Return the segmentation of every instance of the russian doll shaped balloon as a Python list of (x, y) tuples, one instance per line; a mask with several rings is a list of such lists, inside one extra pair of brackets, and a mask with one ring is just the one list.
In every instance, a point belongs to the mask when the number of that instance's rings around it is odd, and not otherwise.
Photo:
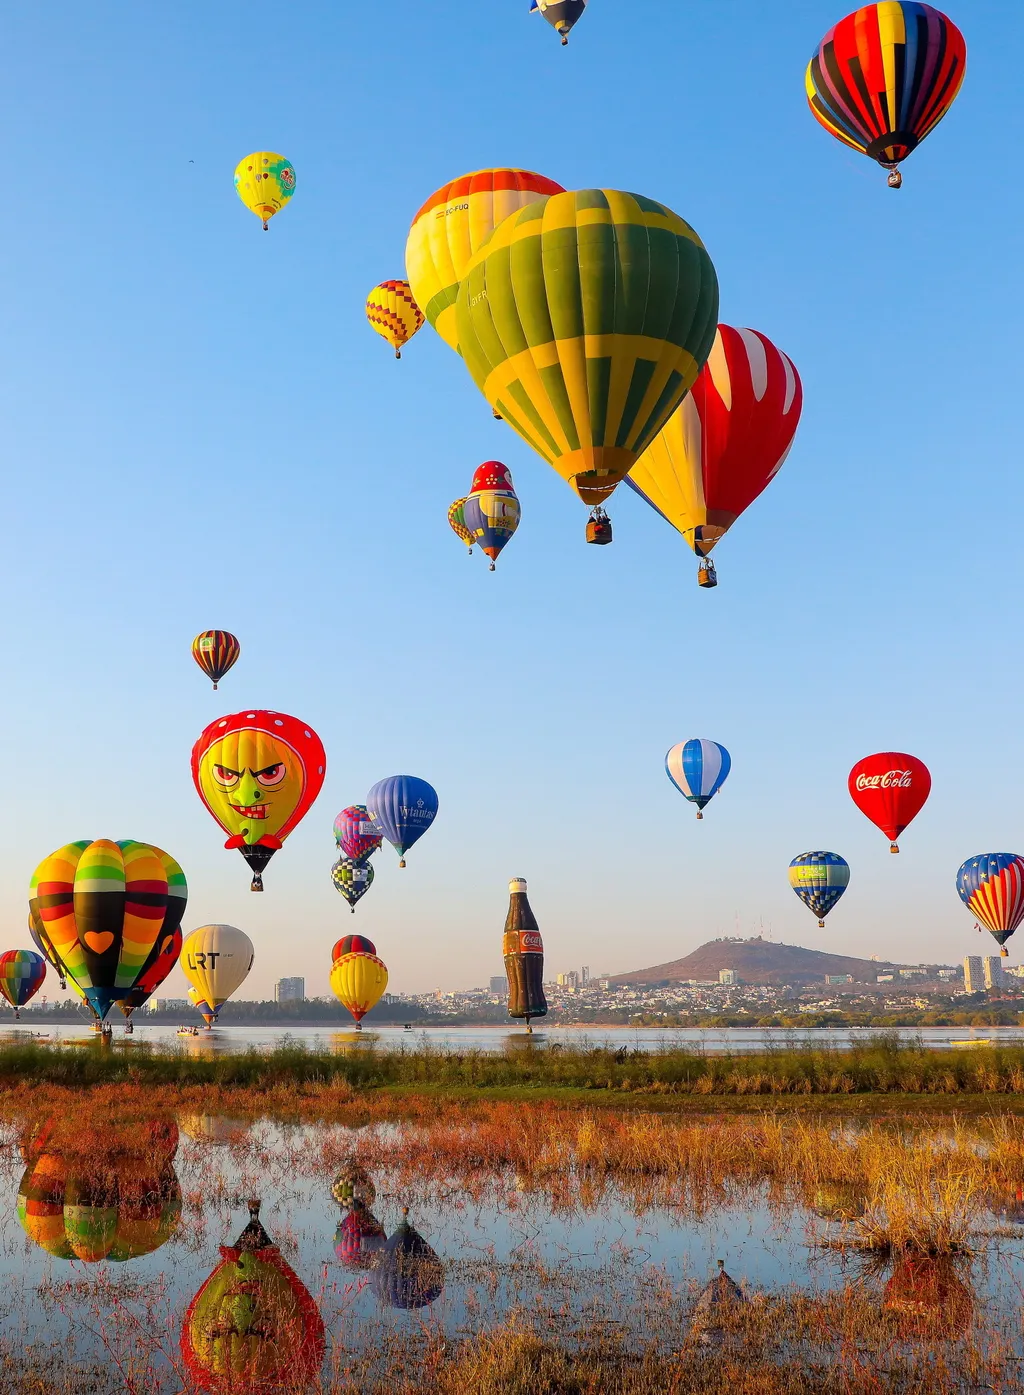
[(325, 779), (326, 755), (318, 735), (300, 719), (271, 710), (253, 709), (216, 719), (203, 732), (192, 749), (191, 766), (194, 786), (211, 814), (229, 836), (224, 846), (239, 851), (253, 872), (251, 890), (263, 891), (262, 871), (315, 802)]
[(469, 494), (463, 502), (462, 517), (470, 537), (490, 559), (490, 570), (494, 572), (497, 557), (516, 531), (520, 521), (521, 509), (508, 467), (496, 461), (488, 461), (476, 469)]

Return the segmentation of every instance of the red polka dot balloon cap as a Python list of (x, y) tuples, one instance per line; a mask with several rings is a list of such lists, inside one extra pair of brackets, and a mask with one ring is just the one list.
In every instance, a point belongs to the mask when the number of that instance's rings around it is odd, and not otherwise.
[(507, 466), (500, 462), (491, 460), (481, 464), (474, 473), (470, 493), (476, 493), (489, 490), (498, 490), (507, 491), (514, 494), (514, 488), (511, 475)]

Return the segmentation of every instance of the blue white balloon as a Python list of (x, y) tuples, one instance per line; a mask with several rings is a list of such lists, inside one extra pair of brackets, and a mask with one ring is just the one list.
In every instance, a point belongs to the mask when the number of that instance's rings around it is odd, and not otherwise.
[(731, 757), (725, 747), (711, 740), (693, 739), (673, 746), (666, 755), (665, 768), (671, 781), (685, 798), (696, 805), (698, 821), (703, 818), (702, 810), (722, 786), (731, 769)]

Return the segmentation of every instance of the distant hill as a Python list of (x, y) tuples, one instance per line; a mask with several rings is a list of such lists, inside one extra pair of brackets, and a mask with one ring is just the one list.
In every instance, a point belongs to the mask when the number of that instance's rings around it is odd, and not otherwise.
[(722, 939), (707, 942), (686, 957), (649, 968), (612, 976), (615, 984), (652, 984), (690, 980), (717, 981), (720, 969), (733, 969), (743, 982), (756, 985), (779, 984), (821, 984), (826, 975), (850, 974), (855, 981), (874, 984), (877, 974), (897, 970), (902, 966), (879, 960), (867, 960), (772, 942), (759, 937), (750, 940)]

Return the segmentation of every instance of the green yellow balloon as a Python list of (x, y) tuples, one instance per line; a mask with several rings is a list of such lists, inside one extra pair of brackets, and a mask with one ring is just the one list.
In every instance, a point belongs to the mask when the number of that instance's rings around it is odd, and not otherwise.
[(235, 189), (243, 204), (262, 221), (263, 230), (268, 230), (269, 220), (289, 202), (295, 190), (296, 178), (293, 166), (284, 156), (273, 152), (259, 151), (246, 156), (237, 166), (234, 175)]
[(494, 410), (592, 506), (604, 502), (667, 422), (695, 381), (714, 344), (719, 308), (718, 279), (709, 255), (694, 230), (667, 207), (643, 196), (611, 190), (590, 189), (550, 195), (507, 217), (469, 263), (460, 285), (456, 309), (459, 346), (469, 371)]

